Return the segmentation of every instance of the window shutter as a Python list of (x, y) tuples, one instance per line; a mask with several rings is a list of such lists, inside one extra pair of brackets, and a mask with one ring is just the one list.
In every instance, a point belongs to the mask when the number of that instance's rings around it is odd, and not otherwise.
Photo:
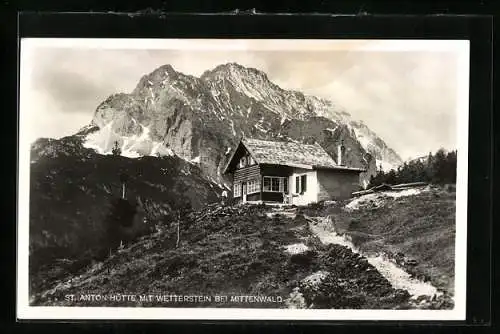
[(284, 189), (284, 193), (288, 193), (288, 178), (283, 178)]
[(301, 178), (301, 192), (306, 192), (307, 186), (307, 177), (306, 175), (302, 175)]
[(298, 175), (295, 180), (295, 191), (296, 193), (300, 193), (300, 178)]

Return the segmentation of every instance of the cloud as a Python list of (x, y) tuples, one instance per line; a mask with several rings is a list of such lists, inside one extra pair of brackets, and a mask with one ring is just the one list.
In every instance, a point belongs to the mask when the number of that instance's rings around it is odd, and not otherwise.
[[(35, 110), (37, 112), (25, 112), (23, 117), (21, 117), (22, 126), (21, 127), (21, 133), (26, 139), (30, 143), (41, 137), (52, 138), (58, 138), (64, 136), (71, 135), (75, 133), (83, 126), (91, 122), (91, 114), (84, 112), (65, 112), (54, 106), (59, 105), (48, 95), (34, 91), (28, 92), (21, 92), (21, 110), (31, 111)], [(38, 112), (38, 110), (47, 110), (47, 112)]]
[(317, 85), (303, 86), (304, 91), (333, 100), (345, 108), (354, 118), (362, 120), (380, 136), (404, 158), (414, 157), (426, 152), (434, 151), (441, 147), (450, 149), (455, 148), (456, 128), (456, 73), (457, 65), (455, 55), (446, 53), (418, 52), (359, 52), (349, 54), (349, 64), (332, 63), (330, 69), (325, 68), (323, 74), (330, 72), (331, 80), (322, 86)]

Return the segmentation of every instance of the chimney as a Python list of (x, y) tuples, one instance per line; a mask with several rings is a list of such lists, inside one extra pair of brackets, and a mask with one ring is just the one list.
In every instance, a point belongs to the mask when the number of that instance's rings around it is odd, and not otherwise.
[(339, 146), (338, 144), (337, 160), (337, 164), (340, 166), (344, 165), (343, 164), (343, 155), (345, 148), (342, 140), (340, 144)]

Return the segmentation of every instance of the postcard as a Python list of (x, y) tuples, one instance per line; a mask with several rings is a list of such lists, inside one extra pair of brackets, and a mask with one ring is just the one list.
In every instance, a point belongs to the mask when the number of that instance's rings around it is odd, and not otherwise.
[(18, 319), (382, 320), (465, 320), (466, 277), (469, 41), (456, 40), (122, 39), (22, 38), (20, 45), (18, 246)]

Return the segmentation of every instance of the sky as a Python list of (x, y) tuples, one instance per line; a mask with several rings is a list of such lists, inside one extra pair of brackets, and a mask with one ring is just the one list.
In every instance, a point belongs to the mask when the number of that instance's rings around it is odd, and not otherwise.
[(126, 43), (113, 40), (107, 42), (71, 39), (40, 43), (36, 40), (23, 40), (21, 46), (21, 66), (20, 113), (27, 121), (26, 134), (31, 142), (40, 137), (56, 138), (72, 134), (90, 122), (97, 106), (110, 95), (119, 92), (131, 92), (142, 76), (165, 64), (171, 64), (175, 70), (197, 76), (221, 63), (234, 62), (259, 69), (267, 73), (269, 79), (285, 89), (291, 89), (331, 100), (345, 109), (354, 119), (361, 120), (378, 135), (405, 160), (424, 155), (439, 148), (456, 149), (459, 90), (461, 49), (454, 47), (441, 47), (437, 42), (421, 47), (417, 42), (401, 46), (373, 41), (318, 41), (192, 40), (157, 40), (153, 44), (138, 40)]

